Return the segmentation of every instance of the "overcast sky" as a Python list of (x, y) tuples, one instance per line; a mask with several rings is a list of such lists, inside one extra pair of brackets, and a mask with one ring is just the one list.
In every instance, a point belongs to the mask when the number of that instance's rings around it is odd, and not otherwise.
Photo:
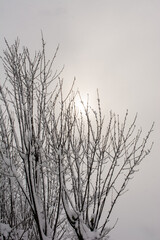
[[(154, 120), (156, 124), (151, 138), (155, 142), (151, 155), (140, 165), (140, 170), (132, 181), (129, 186), (129, 191), (119, 201), (114, 211), (110, 225), (119, 218), (117, 226), (111, 233), (111, 240), (160, 240), (160, 192), (159, 188), (160, 176), (160, 160), (159, 156), (160, 152), (160, 0), (25, 0), (0, 0), (0, 55), (4, 47), (4, 37), (12, 44), (18, 35), (22, 45), (26, 45), (33, 51), (40, 48), (41, 40), (41, 29), (47, 44), (48, 54), (49, 58), (56, 48), (60, 43), (60, 50), (57, 58), (56, 67), (61, 68), (65, 63), (65, 68), (62, 74), (66, 85), (69, 87), (75, 75), (77, 80), (76, 85), (80, 90), (83, 96), (89, 93), (91, 102), (94, 106), (96, 97), (96, 89), (99, 89), (103, 109), (107, 114), (110, 109), (119, 114), (123, 117), (127, 108), (131, 119), (138, 111), (138, 120), (137, 125), (143, 128), (145, 133)], [(2, 73), (0, 73), (0, 82), (2, 79)]]

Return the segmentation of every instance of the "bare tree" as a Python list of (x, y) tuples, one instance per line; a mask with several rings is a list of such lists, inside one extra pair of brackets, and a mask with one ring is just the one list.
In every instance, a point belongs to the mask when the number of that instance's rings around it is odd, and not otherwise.
[[(2, 221), (9, 223), (11, 227), (20, 226), (23, 230), (22, 234), (30, 232), (30, 239), (79, 239), (84, 240), (107, 239), (109, 233), (114, 226), (109, 228), (108, 224), (110, 217), (118, 198), (126, 191), (126, 186), (137, 170), (140, 163), (150, 152), (152, 146), (147, 147), (147, 143), (153, 128), (153, 125), (145, 137), (141, 138), (142, 130), (136, 131), (136, 116), (129, 125), (127, 112), (121, 124), (120, 118), (111, 112), (107, 124), (102, 114), (99, 97), (97, 93), (97, 110), (92, 109), (89, 104), (85, 105), (78, 92), (73, 93), (73, 85), (67, 96), (63, 97), (63, 82), (59, 77), (59, 73), (52, 74), (52, 68), (58, 48), (51, 62), (46, 60), (45, 51), (45, 44), (42, 37), (42, 51), (36, 53), (32, 60), (27, 48), (23, 48), (22, 53), (19, 53), (19, 43), (18, 39), (11, 47), (6, 41), (7, 48), (2, 59), (4, 66), (7, 80), (4, 86), (0, 88), (1, 101), (0, 120), (1, 141), (0, 160), (3, 164), (0, 177), (6, 179), (7, 183), (1, 185), (1, 206), (4, 210), (1, 215)], [(9, 221), (5, 216), (4, 198), (6, 199), (6, 188), (11, 189), (9, 197), (11, 203)], [(85, 113), (79, 112), (76, 107), (77, 97), (81, 102)], [(72, 227), (74, 232), (67, 226), (68, 222)], [(15, 209), (18, 204), (19, 212)]]
[(86, 107), (79, 93), (78, 95), (84, 108), (84, 113), (78, 113), (75, 102), (76, 98), (75, 94), (66, 104), (66, 99), (63, 99), (62, 88), (61, 91), (61, 100), (60, 98), (61, 111), (59, 115), (59, 136), (57, 133), (58, 124), (57, 120), (53, 118), (52, 143), (54, 147), (58, 141), (59, 143), (58, 149), (59, 161), (60, 182), (62, 193), (62, 199), (64, 208), (69, 222), (76, 232), (78, 239), (86, 240), (103, 239), (107, 238), (108, 234), (114, 227), (109, 228), (108, 223), (113, 209), (119, 197), (126, 191), (126, 187), (129, 181), (138, 169), (137, 168), (141, 162), (150, 152), (152, 145), (146, 150), (146, 145), (153, 128), (152, 126), (145, 138), (141, 139), (142, 130), (136, 131), (136, 124), (137, 115), (133, 120), (129, 126), (127, 122), (128, 110), (121, 124), (119, 118), (120, 117), (110, 113), (109, 123), (105, 127), (105, 122), (102, 116), (99, 96), (97, 95), (98, 110), (96, 111), (88, 106), (88, 103)]
[[(42, 38), (43, 47), (41, 52), (36, 53), (33, 59), (31, 59), (30, 54), (27, 48), (23, 48), (22, 53), (19, 53), (19, 39), (11, 46), (9, 46), (6, 40), (7, 49), (4, 53), (3, 63), (6, 75), (6, 81), (5, 86), (0, 87), (1, 100), (2, 104), (0, 113), (1, 117), (1, 141), (6, 151), (1, 150), (1, 158), (8, 170), (8, 172), (4, 174), (10, 176), (9, 179), (16, 179), (20, 191), (18, 196), (24, 195), (23, 204), (26, 204), (26, 200), (31, 213), (31, 218), (35, 220), (36, 226), (32, 226), (38, 239), (48, 239), (45, 237), (51, 237), (53, 240), (59, 230), (59, 213), (61, 210), (60, 201), (58, 173), (56, 165), (57, 165), (54, 155), (51, 149), (44, 125), (44, 121), (49, 121), (50, 116), (48, 115), (47, 108), (51, 101), (55, 102), (57, 93), (52, 92), (52, 93), (47, 92), (47, 89), (59, 75), (59, 73), (51, 74), (51, 69), (57, 53), (57, 49), (53, 58), (50, 62), (46, 61), (45, 52), (45, 44)], [(12, 188), (10, 200), (14, 190)], [(19, 220), (24, 222), (24, 218)], [(59, 232), (59, 238), (61, 235)]]

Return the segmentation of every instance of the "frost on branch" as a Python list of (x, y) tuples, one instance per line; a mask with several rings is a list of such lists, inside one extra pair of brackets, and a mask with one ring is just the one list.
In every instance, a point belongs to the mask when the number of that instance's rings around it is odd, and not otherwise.
[(62, 201), (69, 222), (76, 232), (78, 239), (103, 239), (108, 238), (108, 234), (115, 226), (108, 226), (111, 214), (118, 199), (125, 192), (128, 183), (136, 172), (141, 162), (149, 153), (152, 146), (147, 147), (148, 139), (153, 129), (153, 124), (145, 138), (141, 138), (142, 130), (136, 131), (136, 116), (128, 126), (128, 110), (126, 113), (123, 121), (120, 124), (120, 118), (111, 112), (107, 127), (101, 114), (100, 101), (98, 97), (98, 111), (96, 111), (84, 106), (85, 115), (79, 115), (74, 107), (74, 101), (65, 104), (65, 108), (62, 108), (60, 115), (60, 124), (63, 134), (61, 138), (61, 158), (59, 159), (60, 173), (60, 181), (62, 189)]
[(91, 240), (102, 239), (102, 238), (98, 232), (99, 231), (91, 231), (89, 227), (84, 223), (83, 216), (82, 218), (83, 213), (79, 213), (69, 207), (68, 201), (66, 195), (64, 191), (62, 196), (63, 202), (67, 217), (71, 225), (75, 230), (77, 234), (79, 239), (87, 240)]
[[(152, 131), (153, 126), (142, 140), (142, 130), (136, 130), (136, 116), (130, 124), (127, 111), (122, 121), (118, 115), (110, 112), (107, 122), (102, 115), (99, 96), (97, 92), (97, 109), (92, 109), (88, 103), (84, 104), (79, 92), (74, 92), (72, 86), (67, 96), (63, 96), (63, 81), (59, 76), (61, 71), (53, 73), (52, 69), (58, 49), (50, 62), (46, 59), (45, 48), (45, 43), (42, 36), (42, 50), (35, 53), (33, 59), (26, 47), (19, 51), (19, 39), (11, 47), (6, 40), (6, 48), (2, 60), (6, 76), (6, 80), (0, 88), (0, 202), (0, 219), (3, 224), (8, 224), (12, 230), (17, 229), (30, 240), (34, 239), (47, 240), (78, 239), (82, 240), (107, 239), (109, 233), (115, 226), (109, 226), (110, 217), (118, 199), (126, 190), (127, 185), (138, 169), (141, 162), (149, 153), (151, 148), (148, 144), (148, 140)], [(79, 112), (76, 107), (77, 97), (85, 111)], [(7, 230), (3, 230), (3, 234), (7, 234)]]
[[(5, 223), (9, 223), (10, 227), (22, 230), (26, 232), (30, 229), (30, 235), (28, 239), (38, 239), (42, 240), (51, 239), (60, 239), (64, 233), (63, 228), (65, 221), (63, 216), (59, 216), (62, 211), (61, 201), (60, 201), (56, 154), (50, 143), (50, 136), (52, 123), (50, 109), (54, 110), (57, 95), (54, 91), (51, 93), (47, 90), (49, 86), (58, 80), (59, 73), (55, 71), (55, 73), (51, 74), (51, 69), (55, 59), (57, 51), (50, 62), (46, 61), (45, 50), (45, 44), (42, 36), (42, 50), (37, 52), (32, 58), (27, 48), (24, 46), (20, 52), (20, 43), (17, 39), (14, 44), (10, 46), (6, 40), (6, 48), (2, 60), (6, 76), (3, 86), (0, 86), (0, 142), (4, 147), (0, 149), (0, 180), (2, 180), (0, 195), (1, 221)], [(57, 82), (54, 86), (57, 91)]]

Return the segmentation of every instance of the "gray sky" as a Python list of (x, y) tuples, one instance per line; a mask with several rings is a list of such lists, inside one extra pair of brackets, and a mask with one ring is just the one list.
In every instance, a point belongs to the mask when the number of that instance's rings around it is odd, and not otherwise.
[(60, 69), (65, 63), (65, 69), (63, 73), (65, 84), (69, 87), (75, 75), (77, 80), (76, 85), (80, 90), (83, 97), (89, 92), (91, 104), (95, 105), (96, 93), (98, 87), (100, 95), (103, 109), (106, 114), (110, 109), (124, 117), (126, 109), (129, 109), (131, 119), (137, 111), (139, 115), (137, 125), (147, 131), (154, 120), (156, 124), (152, 138), (155, 142), (151, 155), (140, 165), (140, 170), (132, 181), (129, 186), (129, 191), (119, 201), (114, 211), (110, 225), (119, 218), (117, 226), (111, 234), (111, 240), (160, 240), (160, 193), (159, 188), (160, 176), (159, 172), (160, 166), (160, 106), (159, 108), (160, 99), (160, 0), (62, 0), (0, 0), (0, 51), (1, 55), (4, 47), (4, 36), (12, 44), (18, 35), (23, 45), (27, 45), (32, 50), (40, 48), (41, 40), (41, 36), (40, 32), (42, 29), (47, 44), (48, 54), (49, 58), (59, 43), (60, 49), (57, 59), (56, 66)]

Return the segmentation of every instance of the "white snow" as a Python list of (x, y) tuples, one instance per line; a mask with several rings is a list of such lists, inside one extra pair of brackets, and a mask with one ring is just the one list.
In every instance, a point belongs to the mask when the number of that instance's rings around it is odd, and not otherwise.
[(11, 231), (12, 230), (10, 226), (9, 225), (9, 224), (0, 223), (0, 236), (5, 236), (3, 237), (8, 238), (9, 234)]

